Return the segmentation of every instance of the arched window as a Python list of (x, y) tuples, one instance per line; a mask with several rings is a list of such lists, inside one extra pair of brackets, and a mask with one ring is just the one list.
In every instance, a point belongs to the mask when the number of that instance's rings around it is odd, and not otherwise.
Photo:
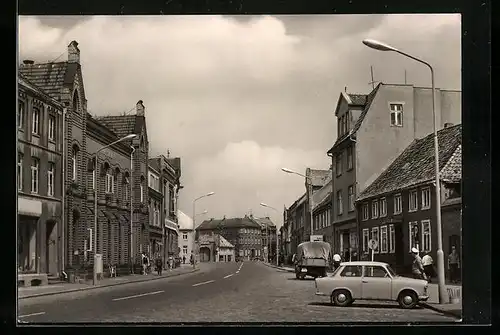
[(144, 176), (141, 176), (140, 185), (139, 184), (140, 188), (140, 203), (143, 203), (144, 201), (144, 180), (145, 180)]
[(72, 149), (72, 154), (71, 158), (72, 166), (72, 180), (75, 181), (76, 181), (77, 177), (77, 164), (78, 148), (75, 144)]
[(119, 167), (115, 168), (113, 176), (113, 186), (112, 193), (117, 194), (118, 194), (118, 179), (120, 171)]
[(74, 112), (79, 113), (80, 111), (80, 106), (79, 95), (77, 90), (75, 90), (73, 94), (72, 103), (72, 108)]
[(111, 168), (110, 167), (108, 163), (106, 163), (103, 165), (106, 176), (105, 183), (105, 190), (107, 194), (109, 194), (113, 193), (114, 187), (114, 177), (112, 174)]
[(40, 163), (38, 158), (34, 157), (32, 157), (31, 174), (31, 193), (38, 194), (39, 186), (39, 173)]
[(125, 174), (123, 180), (123, 191), (124, 189), (123, 195), (124, 201), (129, 201), (130, 193), (130, 177), (128, 172), (125, 172)]

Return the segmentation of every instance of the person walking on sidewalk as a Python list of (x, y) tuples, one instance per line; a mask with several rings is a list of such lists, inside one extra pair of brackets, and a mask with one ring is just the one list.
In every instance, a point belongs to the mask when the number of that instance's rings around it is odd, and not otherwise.
[(159, 276), (163, 275), (162, 274), (163, 263), (161, 257), (158, 255), (156, 259), (156, 269)]
[(426, 275), (429, 283), (433, 282), (432, 281), (432, 278), (435, 277), (435, 273), (434, 269), (433, 260), (429, 252), (422, 257), (422, 263), (424, 271), (424, 272)]
[(448, 267), (450, 280), (453, 284), (458, 282), (458, 276), (460, 265), (460, 258), (457, 251), (455, 246), (452, 246), (452, 251), (448, 257)]
[(182, 259), (183, 260), (183, 264), (185, 264), (186, 260), (186, 258), (184, 255)]
[(147, 270), (149, 261), (148, 260), (147, 256), (143, 253), (142, 254), (142, 261), (143, 271), (143, 275), (147, 275)]
[(427, 279), (424, 270), (422, 263), (422, 259), (420, 258), (418, 249), (412, 247), (411, 251), (414, 258), (412, 265), (412, 273), (414, 278), (417, 279)]

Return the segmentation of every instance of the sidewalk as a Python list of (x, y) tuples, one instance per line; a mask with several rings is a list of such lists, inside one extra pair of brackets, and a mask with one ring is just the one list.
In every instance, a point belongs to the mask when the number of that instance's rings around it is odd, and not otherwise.
[(165, 270), (160, 277), (155, 273), (144, 275), (137, 274), (133, 275), (121, 276), (114, 278), (105, 278), (99, 281), (97, 285), (92, 285), (92, 281), (82, 284), (63, 283), (59, 284), (29, 287), (22, 287), (18, 288), (18, 299), (24, 299), (42, 296), (61, 294), (80, 291), (90, 290), (100, 288), (126, 284), (131, 283), (144, 282), (182, 275), (198, 271), (200, 268), (193, 269), (191, 265), (182, 265), (181, 267), (171, 270)]

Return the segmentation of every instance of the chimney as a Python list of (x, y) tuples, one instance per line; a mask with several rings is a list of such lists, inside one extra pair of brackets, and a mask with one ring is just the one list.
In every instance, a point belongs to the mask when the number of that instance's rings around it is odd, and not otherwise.
[(34, 63), (34, 61), (32, 60), (23, 60), (23, 64), (26, 65), (33, 65)]
[(444, 128), (447, 128), (453, 126), (453, 123), (445, 123), (444, 126)]
[(68, 62), (71, 63), (80, 63), (80, 51), (78, 47), (78, 42), (74, 41), (72, 41), (68, 46), (67, 53), (68, 51)]
[(136, 105), (136, 115), (139, 116), (144, 116), (145, 114), (145, 108), (142, 100), (139, 100)]

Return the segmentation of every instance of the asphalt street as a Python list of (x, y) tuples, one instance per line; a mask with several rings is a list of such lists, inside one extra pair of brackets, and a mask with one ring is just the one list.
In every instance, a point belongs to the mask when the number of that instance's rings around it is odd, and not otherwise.
[(452, 322), (456, 320), (428, 309), (401, 310), (397, 304), (383, 303), (355, 302), (353, 306), (345, 308), (331, 306), (327, 297), (315, 296), (314, 280), (296, 280), (293, 273), (285, 272), (257, 262), (200, 264), (200, 271), (191, 274), (139, 283), (135, 283), (66, 294), (19, 300), (19, 321), (31, 323), (53, 322), (57, 323), (104, 322)]

